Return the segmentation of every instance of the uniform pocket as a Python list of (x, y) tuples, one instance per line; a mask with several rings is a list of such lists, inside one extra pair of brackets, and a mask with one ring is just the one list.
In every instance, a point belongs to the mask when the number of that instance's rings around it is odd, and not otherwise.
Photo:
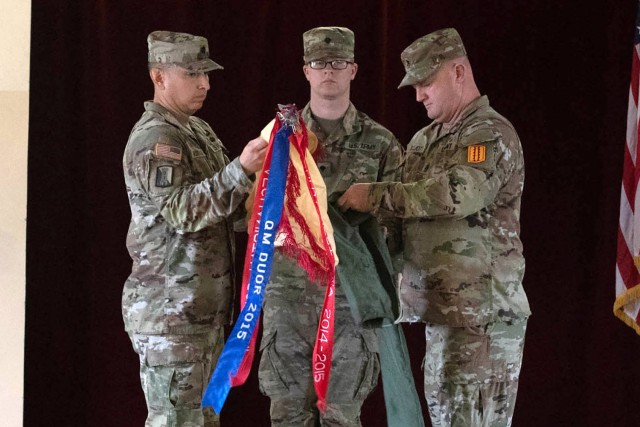
[(141, 376), (146, 398), (150, 408), (159, 409), (191, 409), (199, 407), (202, 396), (203, 388), (207, 381), (205, 370), (207, 343), (206, 336), (172, 336), (171, 338), (153, 335), (143, 335), (133, 334), (134, 347), (140, 355), (142, 363), (141, 370)]
[(275, 397), (286, 394), (289, 389), (282, 376), (284, 372), (281, 366), (280, 360), (275, 350), (275, 343), (277, 332), (263, 334), (260, 346), (260, 350), (262, 354), (259, 365), (258, 375), (260, 391), (265, 395), (271, 397)]
[(363, 401), (373, 391), (377, 384), (380, 371), (379, 351), (377, 339), (373, 331), (363, 330), (362, 338), (363, 348), (362, 368), (354, 398), (359, 401)]

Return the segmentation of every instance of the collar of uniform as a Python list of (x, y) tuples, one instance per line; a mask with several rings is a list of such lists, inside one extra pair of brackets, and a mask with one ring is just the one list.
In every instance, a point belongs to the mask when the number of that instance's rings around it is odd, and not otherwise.
[[(357, 110), (354, 105), (350, 102), (346, 112), (343, 117), (342, 126), (346, 135), (350, 135), (360, 131), (361, 127), (360, 123), (357, 119)], [(302, 111), (302, 116), (305, 120), (308, 129), (312, 129), (316, 124), (313, 118), (313, 115), (310, 107), (310, 103), (307, 104)]]
[(469, 116), (479, 109), (489, 106), (489, 101), (487, 95), (482, 95), (473, 100), (463, 111), (461, 117), (460, 121), (463, 121)]
[(347, 135), (353, 134), (358, 132), (361, 128), (361, 124), (358, 118), (357, 110), (354, 105), (350, 102), (349, 106), (344, 116), (343, 122), (343, 126), (345, 130)]
[[(157, 113), (163, 116), (167, 122), (186, 131), (190, 134), (196, 135), (191, 126), (186, 126), (181, 123), (171, 112), (160, 104), (153, 101), (146, 101), (144, 104), (145, 110)], [(190, 124), (192, 120), (192, 117), (189, 118)]]
[(468, 117), (480, 109), (489, 106), (489, 101), (487, 95), (483, 95), (478, 97), (471, 102), (466, 106), (462, 112), (460, 117), (452, 127), (445, 131), (443, 125), (439, 123), (440, 137), (448, 134), (454, 134), (459, 131), (459, 130)]

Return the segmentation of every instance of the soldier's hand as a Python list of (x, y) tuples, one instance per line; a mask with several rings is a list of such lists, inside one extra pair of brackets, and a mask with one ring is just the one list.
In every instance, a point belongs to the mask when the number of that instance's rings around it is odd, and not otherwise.
[(262, 168), (268, 144), (263, 138), (259, 137), (248, 142), (240, 155), (239, 160), (243, 168), (248, 175), (253, 174)]
[(337, 203), (340, 209), (344, 211), (351, 209), (361, 212), (370, 212), (373, 208), (370, 199), (369, 201), (370, 184), (364, 183), (356, 183), (349, 187), (342, 196), (338, 199)]

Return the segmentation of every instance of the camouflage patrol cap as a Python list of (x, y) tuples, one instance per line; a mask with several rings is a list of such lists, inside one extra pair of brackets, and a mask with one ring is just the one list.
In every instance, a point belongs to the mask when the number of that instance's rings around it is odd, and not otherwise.
[(467, 55), (460, 36), (454, 28), (446, 28), (431, 33), (416, 40), (401, 53), (401, 60), (404, 66), (406, 73), (398, 88), (418, 83), (430, 77), (445, 61)]
[(322, 59), (347, 59), (352, 60), (354, 57), (354, 34), (350, 29), (343, 27), (318, 27), (307, 31), (303, 35), (304, 54), (303, 59), (305, 63), (315, 60)]
[(184, 33), (180, 33), (167, 31), (155, 31), (150, 33), (147, 39), (149, 51), (148, 54), (148, 60), (149, 64), (174, 64), (191, 71), (205, 72), (224, 68), (209, 58), (209, 50), (207, 38)]

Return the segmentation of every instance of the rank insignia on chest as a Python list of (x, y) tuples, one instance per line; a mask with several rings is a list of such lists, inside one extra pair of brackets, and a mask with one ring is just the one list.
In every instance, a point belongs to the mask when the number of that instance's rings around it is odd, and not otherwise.
[(173, 146), (167, 144), (157, 143), (155, 147), (155, 155), (158, 157), (166, 158), (175, 160), (180, 161), (182, 156), (181, 152), (181, 148)]
[(472, 145), (468, 147), (468, 151), (467, 155), (468, 159), (468, 163), (483, 163), (486, 159), (486, 147), (483, 145)]

